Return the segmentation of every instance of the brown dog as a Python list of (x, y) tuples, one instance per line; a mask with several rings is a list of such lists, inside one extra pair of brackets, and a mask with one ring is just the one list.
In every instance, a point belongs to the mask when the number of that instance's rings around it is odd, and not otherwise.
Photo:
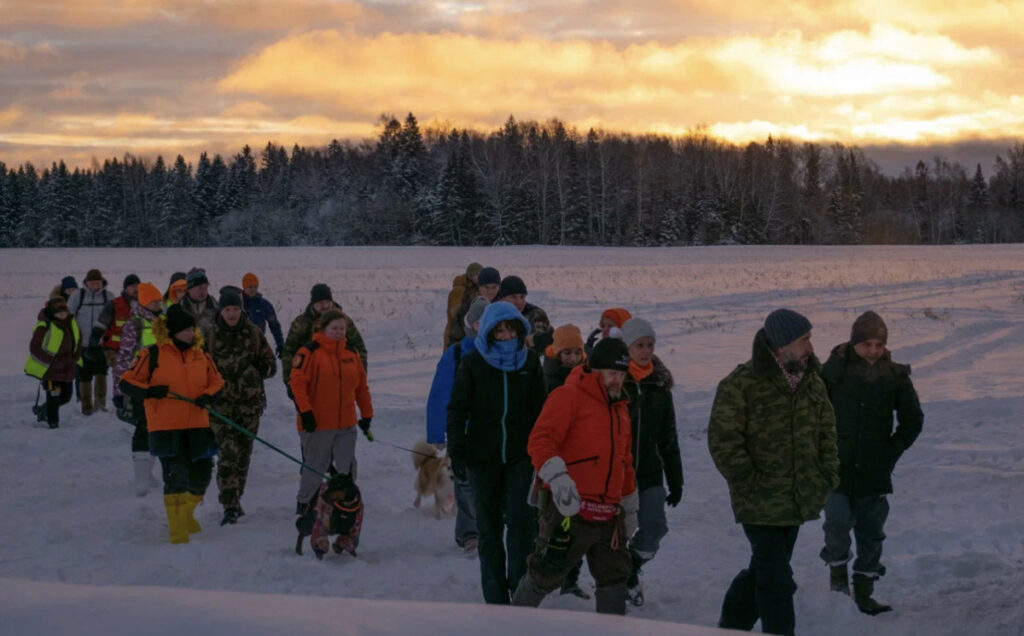
[(435, 518), (440, 519), (445, 515), (455, 515), (454, 487), (450, 473), (450, 459), (447, 455), (443, 455), (432, 445), (427, 443), (425, 439), (420, 439), (413, 447), (412, 459), (413, 465), (417, 472), (414, 487), (416, 494), (413, 507), (419, 508), (424, 497), (433, 496)]

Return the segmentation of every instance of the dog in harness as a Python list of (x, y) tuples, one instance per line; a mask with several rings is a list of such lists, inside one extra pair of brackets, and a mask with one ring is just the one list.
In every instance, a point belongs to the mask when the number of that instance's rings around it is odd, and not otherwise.
[[(305, 512), (296, 522), (298, 537), (295, 550), (297, 554), (302, 555), (302, 543), (305, 536), (310, 536), (310, 544), (317, 558), (321, 560), (330, 548), (336, 554), (348, 553), (355, 558), (360, 535), (364, 507), (359, 489), (349, 474), (337, 474), (322, 484), (316, 497), (310, 502)], [(338, 535), (334, 543), (330, 544), (330, 535)]]

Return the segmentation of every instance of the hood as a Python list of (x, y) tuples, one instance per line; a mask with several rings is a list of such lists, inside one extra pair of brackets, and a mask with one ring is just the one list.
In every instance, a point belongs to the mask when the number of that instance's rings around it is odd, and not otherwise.
[[(157, 344), (172, 344), (172, 338), (168, 331), (166, 323), (166, 316), (160, 314), (156, 319), (152, 321), (152, 331)], [(194, 339), (190, 349), (202, 350), (205, 343), (202, 332), (198, 327), (193, 328)]]
[(453, 278), (452, 283), (452, 288), (455, 289), (465, 288), (469, 282), (465, 274), (461, 274)]
[(497, 325), (501, 322), (508, 320), (517, 320), (524, 326), (526, 335), (531, 333), (530, 324), (522, 314), (510, 303), (502, 301), (497, 301), (488, 305), (483, 314), (477, 339), (477, 348), (482, 350), (486, 348), (486, 337), (493, 329)]
[[(775, 357), (769, 345), (763, 328), (756, 333), (752, 347), (752, 358), (754, 370), (761, 375), (770, 375), (777, 374), (781, 377), (782, 373), (779, 367)], [(821, 364), (816, 355), (812, 353), (808, 361), (807, 371), (820, 374), (821, 370)]]

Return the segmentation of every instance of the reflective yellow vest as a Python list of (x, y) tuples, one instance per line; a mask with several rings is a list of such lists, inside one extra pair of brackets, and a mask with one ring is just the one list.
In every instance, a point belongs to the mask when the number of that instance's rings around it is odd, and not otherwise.
[[(65, 331), (51, 322), (39, 321), (34, 329), (46, 326), (48, 329), (42, 341), (42, 349), (52, 356), (56, 356), (62, 345)], [(24, 368), (26, 375), (42, 380), (51, 363), (40, 360), (30, 353)], [(80, 332), (76, 322), (73, 318), (70, 322), (73, 336), (72, 351), (76, 349), (80, 340)], [(81, 366), (82, 362), (80, 358), (77, 363)]]

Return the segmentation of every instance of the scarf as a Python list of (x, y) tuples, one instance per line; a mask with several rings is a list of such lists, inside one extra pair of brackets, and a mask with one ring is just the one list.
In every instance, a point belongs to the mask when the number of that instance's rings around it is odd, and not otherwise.
[(527, 358), (527, 351), (518, 338), (505, 341), (494, 341), (491, 345), (477, 348), (481, 355), (489, 365), (503, 371), (513, 371), (522, 368)]
[(638, 365), (630, 358), (628, 374), (637, 382), (638, 382), (651, 375), (654, 371), (654, 367), (653, 362), (648, 363), (647, 365), (642, 367)]

